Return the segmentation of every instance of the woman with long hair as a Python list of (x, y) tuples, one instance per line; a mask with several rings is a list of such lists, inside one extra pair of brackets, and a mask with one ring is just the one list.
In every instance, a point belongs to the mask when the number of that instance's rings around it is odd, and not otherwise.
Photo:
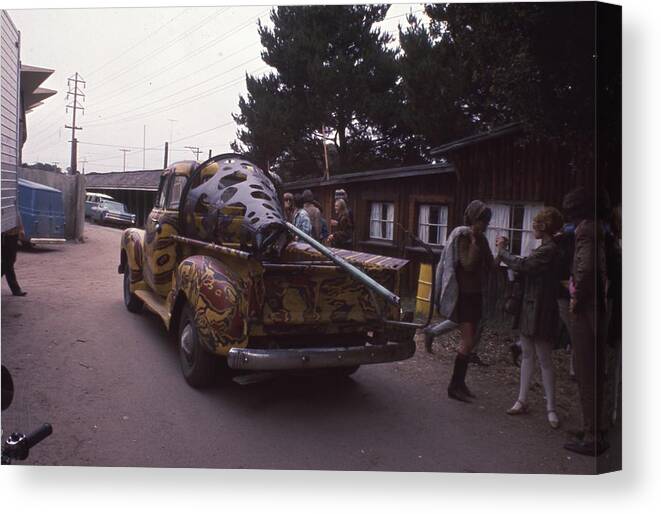
[(294, 203), (294, 195), (290, 192), (285, 192), (283, 196), (284, 212), (286, 220), (290, 223), (293, 223), (295, 210)]
[(351, 249), (353, 234), (353, 224), (349, 210), (344, 199), (339, 199), (335, 200), (335, 213), (337, 217), (337, 220), (331, 220), (331, 224), (334, 228), (333, 232), (328, 238), (326, 242), (329, 246), (346, 249)]
[(522, 354), (520, 370), (520, 385), (517, 399), (507, 413), (511, 415), (525, 414), (528, 410), (528, 395), (534, 373), (536, 353), (539, 361), (546, 400), (547, 419), (552, 429), (559, 426), (555, 400), (555, 378), (551, 354), (553, 346), (552, 342), (557, 333), (559, 319), (557, 297), (560, 251), (553, 237), (563, 227), (563, 219), (561, 213), (553, 207), (545, 207), (534, 217), (532, 225), (534, 237), (542, 242), (528, 257), (513, 256), (507, 249), (508, 239), (502, 236), (497, 238), (496, 245), (498, 252), (497, 259), (523, 277), (523, 291), (521, 307), (516, 324), (519, 328)]

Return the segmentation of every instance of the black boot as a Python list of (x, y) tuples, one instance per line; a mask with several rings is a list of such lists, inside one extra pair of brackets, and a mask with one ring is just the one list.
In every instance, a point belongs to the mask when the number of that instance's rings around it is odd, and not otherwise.
[(468, 356), (458, 353), (455, 359), (453, 373), (450, 384), (448, 387), (448, 397), (462, 402), (471, 403), (470, 397), (464, 389), (466, 384), (464, 383), (468, 364)]
[(427, 353), (433, 353), (432, 347), (433, 339), (434, 341), (434, 336), (431, 332), (424, 331), (424, 341), (425, 349)]
[(472, 353), (465, 357), (466, 362), (466, 366), (463, 374), (462, 381), (458, 385), (459, 389), (467, 396), (470, 398), (475, 399), (476, 397), (470, 390), (466, 385), (465, 380), (467, 373), (468, 366), (473, 360), (473, 356), (477, 354)]

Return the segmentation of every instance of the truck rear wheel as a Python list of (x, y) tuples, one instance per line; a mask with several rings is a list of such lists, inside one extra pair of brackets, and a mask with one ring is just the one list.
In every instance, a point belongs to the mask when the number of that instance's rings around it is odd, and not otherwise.
[(193, 311), (190, 305), (186, 304), (182, 310), (179, 325), (178, 344), (181, 366), (184, 377), (190, 386), (194, 388), (203, 388), (211, 384), (214, 377), (214, 373), (218, 363), (216, 356), (212, 354), (200, 344), (194, 318)]
[(134, 313), (140, 313), (143, 307), (143, 303), (135, 294), (131, 292), (130, 287), (130, 268), (127, 262), (124, 267), (123, 290), (124, 303), (128, 311)]
[(360, 367), (360, 365), (354, 365), (354, 366), (331, 368), (329, 370), (332, 375), (338, 377), (347, 377), (355, 373)]

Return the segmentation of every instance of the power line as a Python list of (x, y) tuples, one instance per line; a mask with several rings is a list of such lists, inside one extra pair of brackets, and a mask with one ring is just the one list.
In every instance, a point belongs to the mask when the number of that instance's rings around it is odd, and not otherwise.
[[(148, 116), (156, 113), (160, 114), (176, 108), (196, 101), (228, 88), (244, 80), (243, 76), (234, 80), (224, 84), (202, 92), (191, 98), (183, 100), (165, 107), (157, 108), (153, 110), (142, 113), (135, 114), (122, 119), (109, 121), (90, 122), (89, 126), (99, 127), (98, 126), (110, 125), (127, 122), (139, 119), (143, 119)], [(252, 75), (268, 68), (268, 66), (263, 66), (250, 72)]]
[[(159, 69), (156, 74), (166, 70), (170, 70), (175, 66), (187, 60), (190, 55), (203, 51), (224, 40), (236, 33), (251, 25), (254, 21), (269, 12), (265, 10), (247, 20), (233, 29), (219, 37), (211, 41), (204, 44), (185, 55), (177, 61), (170, 63), (164, 67)], [(36, 139), (49, 132), (60, 123), (57, 119), (45, 126), (42, 126), (35, 134), (31, 134), (31, 139)], [(184, 10), (174, 18), (167, 22), (158, 29), (142, 40), (111, 60), (116, 60), (131, 49), (152, 36), (162, 28), (183, 14)], [(54, 132), (47, 136), (47, 140), (42, 142), (32, 151), (37, 151), (42, 149), (51, 144), (49, 140), (56, 136), (58, 132)], [(121, 89), (112, 94), (101, 99), (100, 105), (106, 103), (110, 97), (115, 97), (123, 93), (126, 89)], [(233, 53), (221, 60), (222, 61), (226, 60), (255, 45), (254, 42)], [(138, 84), (154, 75), (150, 75), (139, 80), (133, 84)], [(185, 74), (184, 76), (174, 82), (178, 82), (187, 78)], [(100, 68), (96, 68), (92, 73), (95, 73)], [(141, 98), (151, 93), (149, 93), (136, 98)], [(196, 73), (203, 70), (201, 69), (193, 73)], [(171, 82), (166, 86), (171, 86)], [(112, 61), (106, 61), (107, 64)], [(99, 103), (94, 104), (99, 106)]]
[(201, 151), (200, 148), (196, 146), (186, 146), (185, 148), (189, 149), (191, 150), (194, 155), (195, 153), (196, 160), (199, 160), (199, 154), (202, 153), (202, 149)]
[[(199, 47), (187, 53), (179, 59), (173, 62), (167, 64), (151, 74), (145, 76), (117, 91), (106, 96), (101, 100), (100, 104), (104, 104), (121, 94), (126, 90), (139, 85), (148, 79), (166, 74), (171, 74), (173, 68), (182, 63), (188, 61), (190, 56), (199, 54), (209, 48), (248, 27), (257, 19), (269, 11), (265, 11), (253, 17), (252, 17), (240, 25), (209, 42), (205, 43)], [(241, 50), (230, 55), (226, 59), (250, 47), (256, 44), (252, 43)], [(175, 82), (188, 77), (185, 75)]]
[[(209, 82), (228, 73), (244, 66), (254, 61), (261, 59), (261, 57), (256, 57), (241, 63), (231, 68), (225, 70), (204, 80), (186, 87), (168, 95), (125, 111), (103, 117), (99, 122), (105, 122), (108, 118), (113, 119), (111, 118), (120, 117), (129, 114), (134, 113), (136, 109), (140, 109), (163, 102), (163, 101), (183, 93), (190, 94), (190, 91), (194, 88)], [(93, 126), (97, 124), (97, 121), (93, 121), (88, 125)]]
[[(222, 8), (200, 21), (196, 21), (195, 25), (188, 28), (174, 39), (149, 53), (121, 70), (112, 74), (112, 79), (115, 80), (120, 77), (131, 71), (139, 64), (145, 61), (155, 55), (170, 47), (176, 43), (190, 36), (194, 33), (194, 28), (204, 23), (208, 20), (218, 16), (227, 10), (229, 8)], [(111, 84), (111, 81), (107, 81), (100, 84), (99, 89)], [(96, 92), (97, 88), (93, 91)]]
[[(80, 141), (79, 139), (78, 144), (81, 145), (87, 145), (107, 147), (116, 148), (126, 148), (132, 150), (142, 150), (144, 149), (148, 151), (158, 149), (156, 148), (143, 148), (142, 146), (120, 145), (101, 143), (85, 141)], [(186, 148), (180, 148), (174, 150), (182, 151), (186, 150)]]
[[(118, 104), (114, 103), (110, 106), (100, 109), (101, 113), (105, 110), (133, 102), (142, 98), (152, 95), (156, 92), (168, 88), (177, 83), (190, 78), (198, 73), (209, 69), (209, 65), (207, 63), (206, 65), (196, 70), (186, 74), (184, 74), (180, 77), (174, 80), (170, 81), (165, 85), (152, 90), (147, 91), (140, 95), (127, 101), (124, 101)], [(216, 65), (227, 60), (256, 45), (252, 43), (214, 63)], [(110, 98), (118, 95), (116, 94), (104, 98), (102, 103), (105, 103)], [(124, 93), (124, 90), (118, 92), (118, 94)], [(166, 68), (171, 69), (171, 66), (166, 66)]]
[(129, 47), (123, 52), (107, 61), (87, 74), (88, 78), (92, 76), (100, 70), (104, 69), (110, 64), (116, 61), (125, 55), (129, 52), (149, 39), (165, 27), (170, 24), (176, 19), (180, 17), (187, 11), (191, 9), (190, 7), (186, 7), (176, 15), (166, 22), (160, 26), (154, 31), (150, 33), (145, 37)]
[[(174, 143), (183, 141), (218, 129), (223, 128), (230, 125), (234, 123), (233, 120), (222, 124), (196, 133), (184, 136), (176, 140), (172, 141)], [(87, 160), (88, 164), (91, 163), (110, 159), (117, 158), (117, 154), (107, 154), (106, 156), (91, 160)], [(158, 150), (162, 150), (162, 148), (158, 146), (154, 146), (146, 149), (147, 151)], [(126, 153), (134, 153), (143, 149), (139, 147), (135, 147), (132, 151)], [(175, 151), (190, 151), (187, 149), (169, 149)], [(105, 146), (116, 146), (114, 145), (102, 145)]]

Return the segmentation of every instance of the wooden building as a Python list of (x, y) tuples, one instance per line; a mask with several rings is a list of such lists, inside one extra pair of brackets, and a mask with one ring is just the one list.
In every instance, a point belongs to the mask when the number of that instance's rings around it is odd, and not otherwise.
[[(432, 149), (437, 163), (425, 165), (332, 176), (326, 180), (319, 178), (302, 180), (285, 184), (285, 190), (297, 193), (309, 188), (323, 207), (325, 217), (330, 215), (336, 189), (346, 190), (355, 220), (354, 249), (363, 251), (407, 258), (413, 261), (408, 278), (408, 294), (415, 290), (420, 262), (428, 261), (427, 253), (408, 236), (408, 231), (433, 246), (438, 256), (450, 231), (462, 223), (464, 209), (471, 200), (480, 199), (491, 206), (493, 217), (487, 236), (494, 251), (496, 236), (502, 234), (510, 238), (515, 253), (526, 256), (538, 243), (532, 236), (532, 217), (543, 205), (561, 207), (563, 195), (578, 185), (589, 186), (594, 183), (593, 166), (570, 166), (568, 154), (549, 143), (524, 141), (521, 124), (510, 124), (491, 131), (466, 138)], [(495, 297), (497, 289), (491, 288)]]

